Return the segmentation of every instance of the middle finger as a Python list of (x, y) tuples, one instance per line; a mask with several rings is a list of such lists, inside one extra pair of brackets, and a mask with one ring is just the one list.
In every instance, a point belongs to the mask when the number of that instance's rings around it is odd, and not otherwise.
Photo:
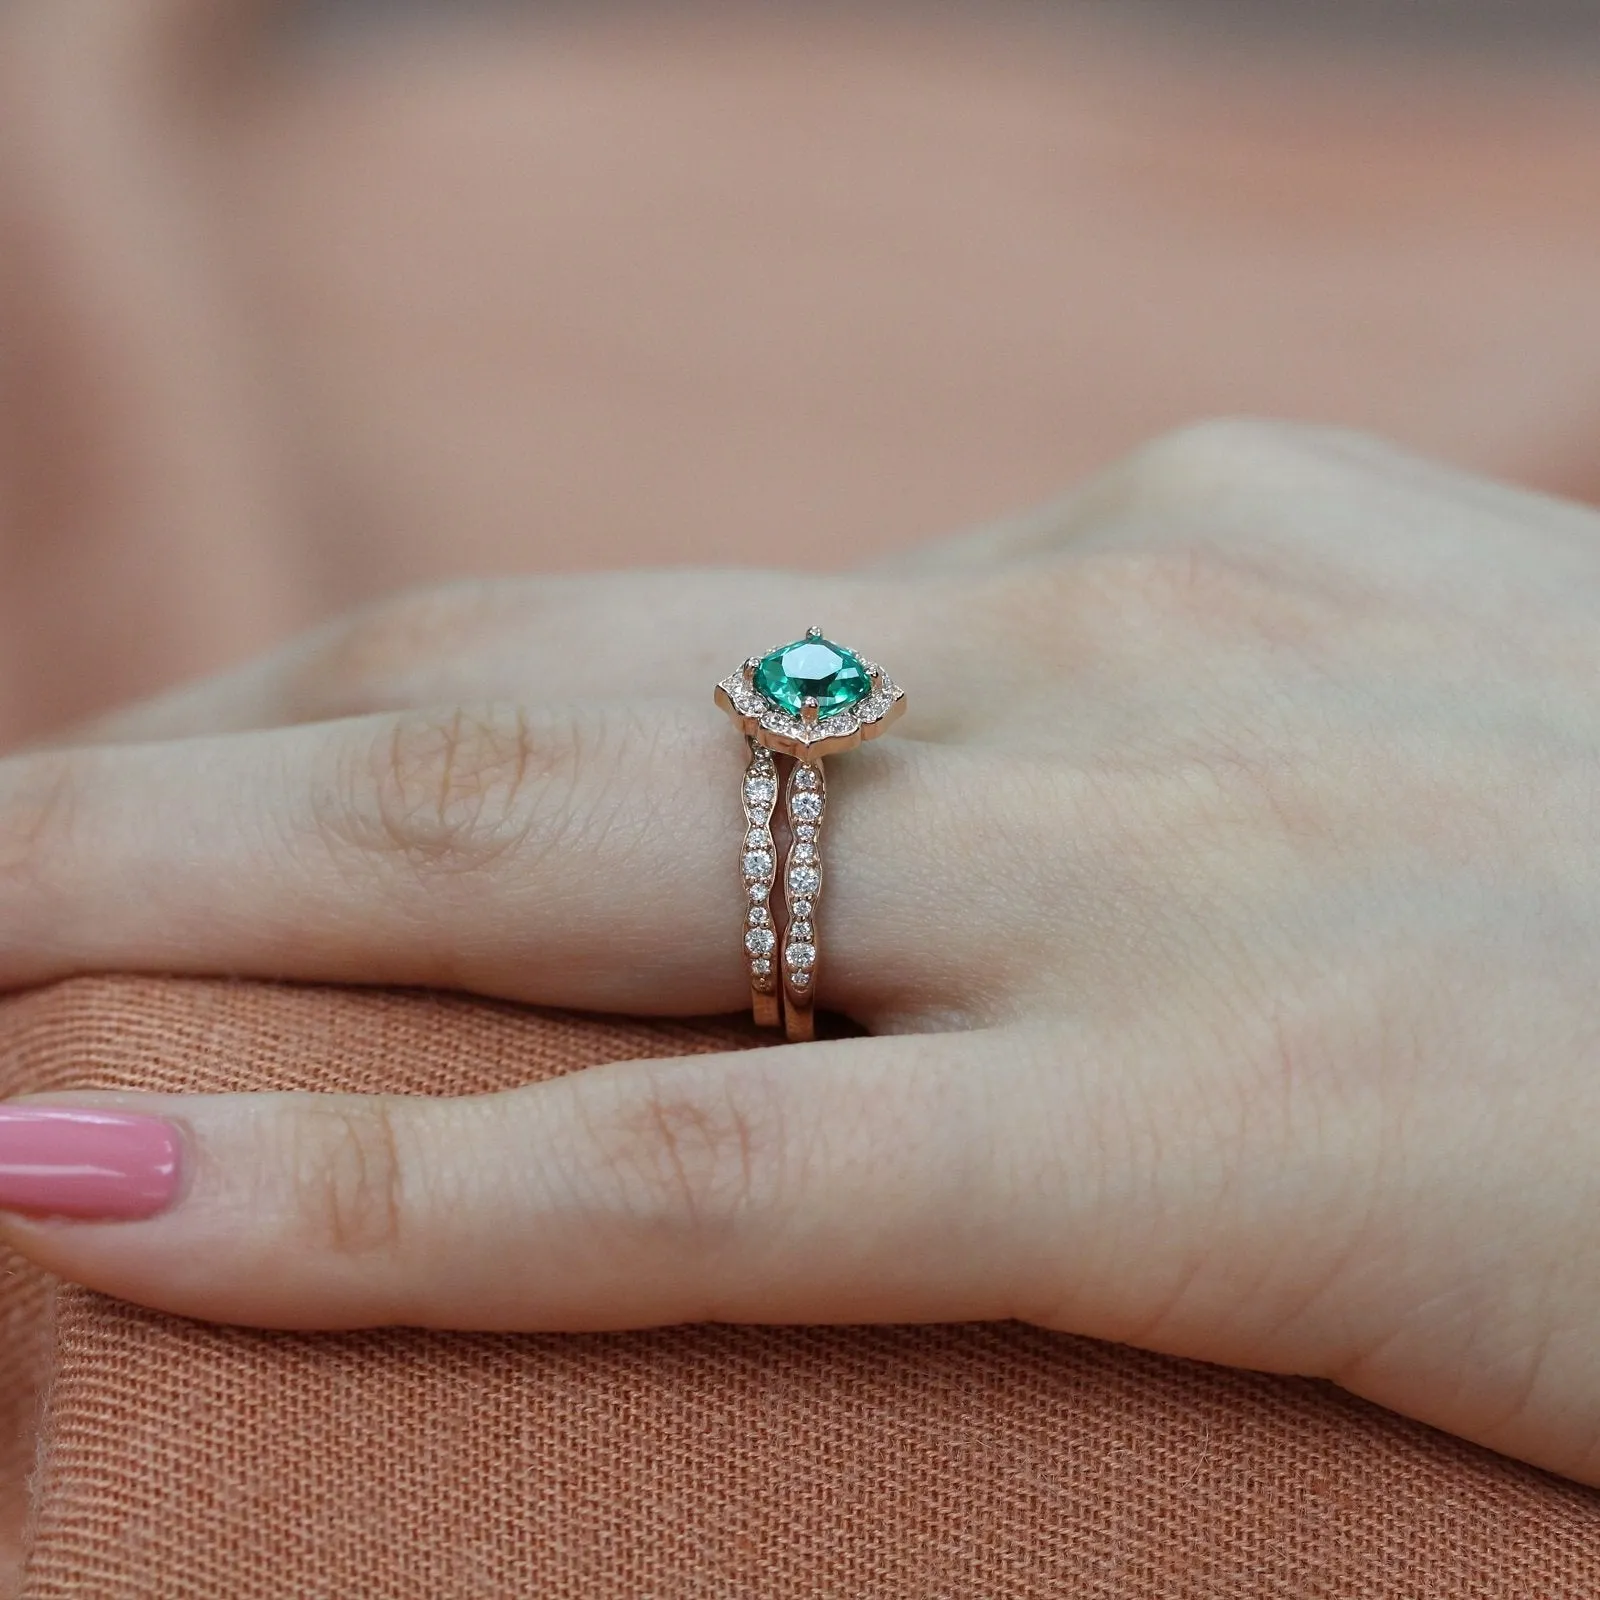
[(134, 742), (259, 729), (416, 707), (536, 696), (547, 703), (631, 698), (639, 693), (695, 699), (754, 647), (775, 644), (824, 619), (850, 637), (871, 635), (880, 650), (892, 651), (899, 641), (885, 641), (884, 607), (868, 581), (832, 578), (825, 584), (789, 573), (741, 571), (599, 574), (457, 583), (384, 599), (291, 641), (263, 658), (100, 718), (54, 742)]

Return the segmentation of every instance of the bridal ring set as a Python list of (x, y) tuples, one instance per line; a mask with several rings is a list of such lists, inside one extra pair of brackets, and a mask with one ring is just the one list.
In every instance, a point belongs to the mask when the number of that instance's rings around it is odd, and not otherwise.
[[(904, 710), (905, 694), (877, 665), (826, 638), (814, 627), (802, 639), (750, 659), (716, 686), (715, 698), (747, 738), (749, 753), (742, 791), (745, 825), (739, 859), (746, 905), (742, 943), (756, 1024), (784, 1028), (790, 1041), (813, 1039), (820, 950), (818, 915), (824, 881), (821, 842), (828, 804), (823, 760), (883, 733)], [(780, 875), (774, 825), (781, 790), (790, 842)], [(779, 920), (772, 900), (781, 875), (784, 912)]]

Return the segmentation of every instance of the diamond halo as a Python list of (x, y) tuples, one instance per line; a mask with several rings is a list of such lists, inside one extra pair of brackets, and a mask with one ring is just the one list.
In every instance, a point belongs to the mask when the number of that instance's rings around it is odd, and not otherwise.
[(864, 657), (855, 657), (870, 679), (870, 691), (859, 702), (825, 716), (816, 708), (806, 705), (798, 717), (765, 696), (756, 687), (755, 674), (765, 659), (822, 639), (820, 629), (812, 629), (805, 640), (778, 647), (764, 656), (753, 656), (716, 685), (715, 698), (748, 738), (775, 752), (808, 762), (840, 753), (887, 730), (904, 710), (905, 693), (877, 664)]

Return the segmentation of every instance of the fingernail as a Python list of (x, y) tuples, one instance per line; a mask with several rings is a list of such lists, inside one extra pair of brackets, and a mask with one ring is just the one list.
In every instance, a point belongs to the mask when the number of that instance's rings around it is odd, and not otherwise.
[(176, 1198), (179, 1175), (180, 1140), (176, 1128), (158, 1118), (99, 1109), (0, 1105), (0, 1209), (88, 1220), (132, 1220), (151, 1216), (165, 1209)]

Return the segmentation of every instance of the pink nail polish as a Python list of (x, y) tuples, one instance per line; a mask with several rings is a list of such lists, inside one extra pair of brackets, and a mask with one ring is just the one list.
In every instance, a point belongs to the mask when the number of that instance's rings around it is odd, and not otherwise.
[(149, 1217), (165, 1209), (177, 1195), (181, 1141), (175, 1128), (158, 1118), (101, 1109), (0, 1104), (0, 1209), (89, 1220), (130, 1220)]

